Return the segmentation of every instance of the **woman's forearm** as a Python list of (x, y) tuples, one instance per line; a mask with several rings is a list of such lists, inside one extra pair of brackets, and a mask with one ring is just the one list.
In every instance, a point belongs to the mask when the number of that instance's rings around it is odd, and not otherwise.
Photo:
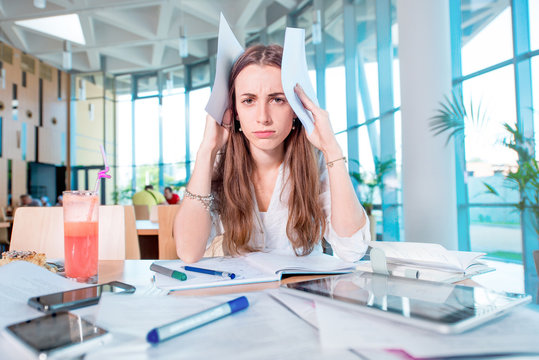
[[(199, 200), (184, 196), (174, 222), (174, 235), (178, 256), (184, 261), (190, 263), (198, 261), (203, 255), (206, 248), (206, 244), (211, 230), (211, 218), (209, 210), (205, 208), (203, 202)], [(208, 196), (211, 192), (211, 182), (216, 150), (201, 147), (198, 151), (194, 170), (187, 186), (187, 189), (190, 193), (203, 196)]]
[(344, 160), (337, 160), (343, 158), (343, 154), (339, 145), (336, 143), (323, 151), (326, 163), (333, 162), (328, 167), (328, 171), (331, 199), (331, 223), (334, 230), (340, 237), (347, 237), (352, 235), (366, 224), (366, 219), (361, 205), (356, 195)]

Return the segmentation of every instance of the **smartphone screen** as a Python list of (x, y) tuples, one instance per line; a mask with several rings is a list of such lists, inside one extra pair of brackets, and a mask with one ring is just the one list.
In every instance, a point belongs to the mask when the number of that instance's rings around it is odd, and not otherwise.
[(74, 290), (56, 293), (35, 297), (28, 300), (29, 305), (36, 308), (41, 311), (47, 312), (51, 312), (72, 309), (97, 304), (103, 292), (122, 293), (132, 293), (135, 291), (135, 287), (121, 282), (114, 281), (108, 283)]
[(11, 335), (20, 341), (35, 353), (49, 355), (50, 353), (72, 348), (79, 344), (86, 343), (94, 339), (100, 338), (109, 332), (89, 322), (74, 314), (66, 312), (60, 312), (47, 315), (34, 319), (8, 326), (7, 328)]

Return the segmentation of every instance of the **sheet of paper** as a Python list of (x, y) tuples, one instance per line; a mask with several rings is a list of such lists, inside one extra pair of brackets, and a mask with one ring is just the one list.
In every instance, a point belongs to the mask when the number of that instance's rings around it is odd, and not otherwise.
[(434, 357), (504, 353), (532, 353), (539, 354), (539, 344), (536, 337), (539, 332), (539, 312), (526, 307), (516, 309), (507, 316), (492, 321), (476, 329), (456, 335), (443, 335), (387, 320), (382, 318), (342, 309), (317, 302), (316, 307), (320, 339), (323, 348), (352, 348), (360, 350), (371, 349), (402, 349), (413, 356), (418, 357)]
[(208, 114), (209, 114), (221, 125), (223, 116), (228, 104), (228, 84), (230, 72), (235, 61), (244, 51), (244, 50), (234, 35), (222, 13), (221, 12), (220, 17), (218, 41), (218, 47), (216, 63), (216, 70), (215, 79), (210, 97), (205, 109)]
[(294, 88), (296, 84), (300, 84), (307, 96), (318, 106), (318, 102), (316, 93), (310, 81), (306, 59), (305, 50), (305, 30), (298, 28), (286, 28), (283, 55), (281, 69), (281, 78), (284, 93), (290, 105), (305, 128), (308, 134), (312, 133), (314, 126), (314, 122), (312, 114), (304, 108), (301, 102), (295, 93)]
[(51, 272), (43, 268), (25, 261), (16, 261), (0, 267), (0, 328), (4, 328), (7, 325), (43, 315), (44, 314), (30, 307), (27, 303), (28, 299), (32, 297), (56, 292), (69, 290), (89, 286), (88, 284), (81, 284), (65, 278)]
[(269, 295), (279, 302), (284, 306), (315, 328), (318, 328), (317, 318), (315, 308), (315, 304), (313, 300), (304, 299), (281, 292), (279, 289), (271, 289), (264, 291)]
[(111, 331), (117, 340), (99, 350), (86, 355), (85, 360), (100, 360), (113, 354), (115, 359), (144, 359), (167, 358), (202, 359), (324, 359), (357, 359), (356, 355), (347, 350), (335, 349), (321, 350), (318, 342), (317, 331), (266, 294), (262, 293), (246, 293), (250, 304), (247, 309), (204, 326), (152, 347), (146, 346), (144, 338), (151, 328), (195, 313), (242, 295), (237, 294), (208, 297), (133, 297), (128, 299), (110, 296), (102, 298), (99, 306), (97, 323)]

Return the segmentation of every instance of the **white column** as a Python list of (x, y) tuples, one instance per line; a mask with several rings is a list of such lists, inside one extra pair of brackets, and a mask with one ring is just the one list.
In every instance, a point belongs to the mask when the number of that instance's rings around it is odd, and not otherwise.
[(448, 0), (397, 0), (401, 94), (402, 138), (403, 217), (404, 222), (405, 240), (411, 242), (422, 242), (439, 243), (449, 249), (458, 249), (455, 173), (455, 158), (453, 142), (445, 146), (446, 136), (434, 137), (429, 128), (429, 120), (440, 106), (439, 102), (451, 92), (451, 65), (449, 4)]

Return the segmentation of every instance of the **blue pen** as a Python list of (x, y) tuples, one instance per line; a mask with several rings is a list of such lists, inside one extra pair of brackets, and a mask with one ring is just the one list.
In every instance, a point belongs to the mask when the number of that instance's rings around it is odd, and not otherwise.
[(183, 266), (184, 270), (189, 271), (207, 274), (220, 276), (224, 278), (228, 278), (233, 279), (237, 276), (233, 273), (226, 272), (220, 271), (207, 269), (189, 266)]
[(249, 306), (249, 302), (245, 296), (242, 296), (225, 303), (176, 321), (151, 330), (147, 335), (147, 341), (152, 344), (157, 344), (164, 341), (187, 332), (244, 309)]

